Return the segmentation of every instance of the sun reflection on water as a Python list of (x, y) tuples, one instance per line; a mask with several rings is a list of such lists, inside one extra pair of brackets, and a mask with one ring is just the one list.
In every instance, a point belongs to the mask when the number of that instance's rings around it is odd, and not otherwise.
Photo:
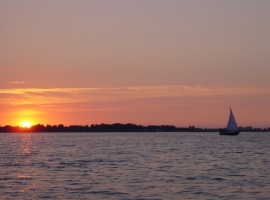
[(21, 135), (21, 150), (20, 157), (25, 160), (23, 160), (22, 169), (21, 167), (20, 173), (17, 174), (17, 178), (18, 182), (24, 182), (24, 186), (19, 188), (18, 192), (24, 193), (28, 191), (29, 189), (36, 188), (37, 184), (36, 183), (33, 179), (33, 177), (31, 174), (33, 171), (32, 162), (33, 162), (32, 158), (33, 154), (32, 149), (33, 147), (32, 142), (32, 138), (30, 133), (25, 133)]
[(26, 154), (30, 154), (31, 152), (30, 153), (31, 143), (31, 137), (29, 133), (25, 133), (27, 134), (23, 134), (22, 137), (22, 153)]

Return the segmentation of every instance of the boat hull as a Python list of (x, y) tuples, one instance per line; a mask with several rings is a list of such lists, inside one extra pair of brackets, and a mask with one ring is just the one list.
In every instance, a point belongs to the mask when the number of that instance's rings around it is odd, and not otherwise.
[(241, 132), (239, 131), (220, 131), (220, 133), (218, 134), (223, 135), (236, 136), (237, 135)]

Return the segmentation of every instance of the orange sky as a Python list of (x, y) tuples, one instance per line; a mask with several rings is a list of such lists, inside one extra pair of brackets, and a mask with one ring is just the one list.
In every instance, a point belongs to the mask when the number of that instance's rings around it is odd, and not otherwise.
[(184, 1), (172, 0), (168, 1), (154, 0), (145, 1), (141, 0), (135, 1), (116, 0), (112, 2), (103, 0), (59, 1), (11, 1), (0, 1), (0, 125), (20, 125), (24, 121), (29, 121), (33, 124), (78, 124), (82, 125), (100, 123), (133, 123), (145, 125), (154, 124), (164, 124), (180, 126), (194, 125), (200, 127), (226, 127), (229, 111), (231, 105), (239, 126), (270, 127), (270, 81), (270, 4), (268, 0), (210, 1)]

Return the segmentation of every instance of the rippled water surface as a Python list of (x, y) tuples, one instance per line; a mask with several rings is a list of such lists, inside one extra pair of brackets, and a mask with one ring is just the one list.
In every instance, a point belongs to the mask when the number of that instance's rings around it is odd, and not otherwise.
[(238, 136), (220, 136), (216, 133), (1, 133), (0, 138), (0, 199), (39, 199), (43, 198), (54, 199), (270, 199), (270, 133), (242, 133)]

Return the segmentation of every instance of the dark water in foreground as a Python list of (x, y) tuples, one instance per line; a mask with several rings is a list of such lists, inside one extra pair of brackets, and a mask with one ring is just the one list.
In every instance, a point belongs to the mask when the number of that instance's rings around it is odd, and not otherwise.
[(270, 199), (270, 133), (242, 133), (238, 136), (220, 136), (216, 133), (14, 133), (2, 133), (0, 137), (0, 199), (40, 199), (44, 198), (53, 199)]

